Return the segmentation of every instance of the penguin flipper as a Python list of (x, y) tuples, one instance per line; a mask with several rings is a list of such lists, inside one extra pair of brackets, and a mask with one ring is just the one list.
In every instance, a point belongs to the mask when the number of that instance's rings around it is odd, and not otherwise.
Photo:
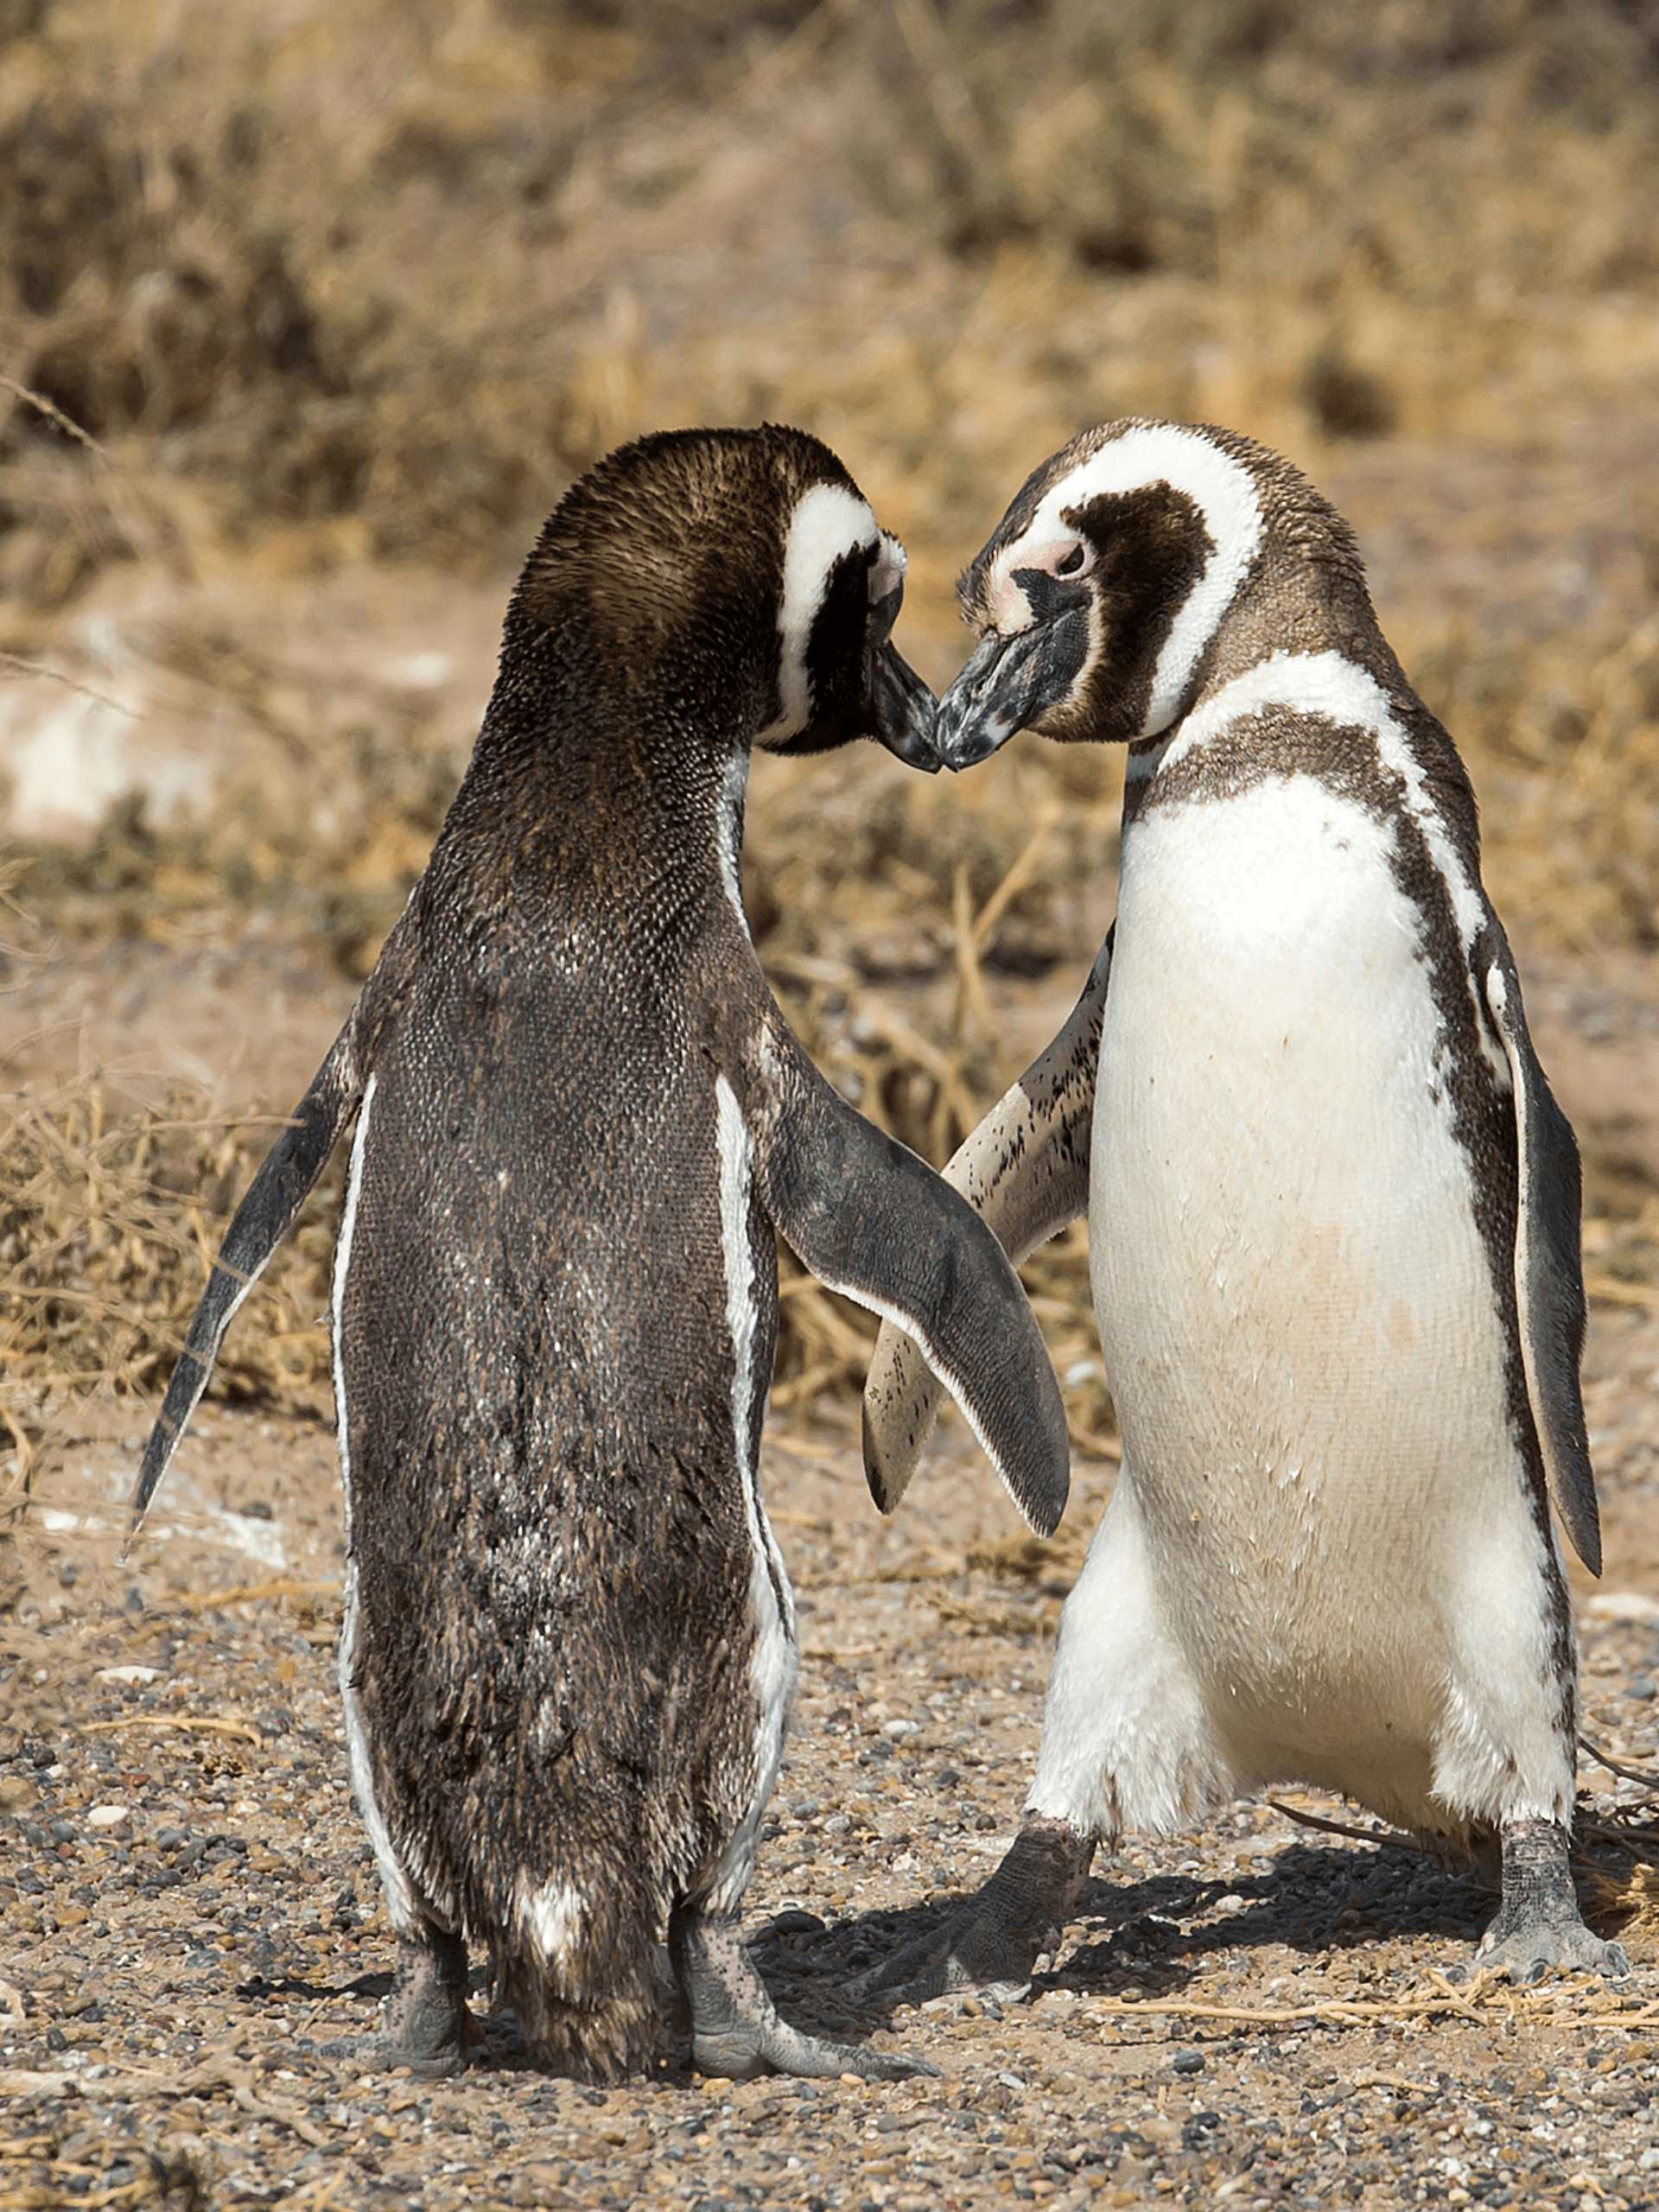
[(756, 1149), (758, 1188), (773, 1224), (808, 1268), (826, 1284), (908, 1332), (952, 1394), (1025, 1519), (1039, 1534), (1050, 1535), (1060, 1520), (1069, 1491), (1070, 1458), (1065, 1413), (1051, 1362), (1024, 1289), (991, 1231), (964, 1198), (915, 1154), (874, 1128), (833, 1090), (770, 1005), (741, 1049), (732, 1075)]
[(1601, 1573), (1600, 1522), (1579, 1376), (1586, 1317), (1580, 1252), (1580, 1160), (1572, 1128), (1554, 1097), (1529, 1038), (1513, 956), (1501, 935), (1482, 967), (1484, 1001), (1509, 1061), (1514, 1092), (1518, 1156), (1518, 1188), (1515, 1277), (1524, 1369), (1551, 1499), (1580, 1558), (1594, 1575)]
[(207, 1384), (226, 1328), (292, 1224), (361, 1097), (368, 1072), (361, 1062), (361, 998), (294, 1113), (259, 1167), (226, 1234), (147, 1444), (130, 1508), (127, 1542), (130, 1542)]
[[(990, 1228), (1015, 1265), (1085, 1211), (1089, 1199), (1090, 1153), (1100, 1033), (1109, 977), (1114, 936), (1109, 931), (1072, 1012), (1057, 1037), (963, 1143), (944, 1170), (944, 1180), (964, 1195)], [(938, 1410), (940, 1386), (913, 1341), (889, 1319), (880, 1332), (863, 1394), (862, 1430), (865, 1471), (873, 1497), (882, 1512), (893, 1512), (906, 1492)]]

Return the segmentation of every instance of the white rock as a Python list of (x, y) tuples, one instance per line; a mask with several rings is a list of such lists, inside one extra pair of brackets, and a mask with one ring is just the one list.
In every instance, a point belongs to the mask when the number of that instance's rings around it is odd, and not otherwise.
[(92, 1807), (86, 1815), (88, 1827), (96, 1829), (111, 1829), (128, 1821), (130, 1816), (130, 1808), (124, 1805), (113, 1803), (105, 1803)]
[(1641, 1624), (1659, 1622), (1659, 1598), (1635, 1592), (1608, 1592), (1589, 1597), (1579, 1609), (1587, 1618), (1604, 1621)]
[(156, 1668), (136, 1664), (106, 1668), (97, 1670), (95, 1679), (102, 1681), (136, 1686), (149, 1685), (162, 1678), (162, 1670)]

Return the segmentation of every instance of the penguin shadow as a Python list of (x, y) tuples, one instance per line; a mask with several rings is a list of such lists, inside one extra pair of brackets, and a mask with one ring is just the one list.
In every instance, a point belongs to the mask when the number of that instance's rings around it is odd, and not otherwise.
[[(1069, 1925), (1082, 1931), (1051, 1969), (1033, 1976), (1030, 1993), (1173, 1995), (1240, 1954), (1279, 1946), (1307, 1956), (1356, 1954), (1420, 1938), (1445, 1946), (1438, 1964), (1459, 1964), (1497, 1908), (1497, 1891), (1473, 1862), (1441, 1863), (1431, 1855), (1390, 1845), (1364, 1852), (1297, 1843), (1278, 1851), (1268, 1872), (1210, 1878), (1163, 1875), (1138, 1879), (1091, 1878)], [(874, 1912), (799, 1944), (814, 1980), (798, 1983), (803, 2004), (832, 2006), (836, 1986), (922, 1938), (942, 1931), (965, 1900), (958, 1898), (899, 1912)], [(858, 2017), (890, 2015), (902, 1999), (899, 1993), (875, 1991), (861, 1998)], [(784, 1967), (775, 1945), (757, 1957), (769, 1983)]]
[[(1442, 1865), (1434, 1857), (1389, 1844), (1370, 1852), (1296, 1843), (1279, 1851), (1267, 1872), (1210, 1878), (1173, 1875), (1091, 1878), (1071, 1923), (1082, 1932), (1052, 1968), (1033, 1977), (1032, 1999), (1046, 1993), (1177, 1995), (1204, 1977), (1218, 1961), (1276, 1946), (1314, 1959), (1427, 1938), (1444, 1946), (1443, 1964), (1459, 1963), (1497, 1909), (1497, 1891), (1472, 1863)], [(846, 1993), (857, 1976), (944, 1928), (972, 1892), (908, 1907), (875, 1909), (830, 1923), (804, 1910), (787, 1909), (754, 1929), (747, 1947), (779, 2014), (804, 2032), (855, 2044), (885, 2026), (902, 2000), (896, 1992)], [(472, 2064), (500, 2070), (540, 2071), (509, 2008), (489, 2001), (489, 1969), (479, 1966), (468, 1975), (482, 2037)], [(239, 1984), (237, 1994), (253, 2002), (308, 1999), (321, 2007), (376, 2005), (391, 1986), (390, 1974), (366, 1974), (340, 1986), (287, 1975)], [(673, 2037), (662, 2073), (668, 2082), (691, 2078), (690, 2048)], [(995, 2018), (996, 2002), (976, 2000)]]
[(1223, 1960), (1275, 1946), (1312, 1957), (1362, 1953), (1422, 1938), (1444, 1945), (1443, 1965), (1459, 1964), (1497, 1908), (1497, 1891), (1469, 1860), (1442, 1863), (1431, 1854), (1390, 1844), (1366, 1852), (1294, 1843), (1276, 1853), (1270, 1872), (1211, 1879), (1160, 1876), (1141, 1882), (1091, 1881), (1077, 1918), (1097, 1924), (1063, 1957), (1058, 1970), (1036, 1979), (1033, 1993), (1052, 1989), (1113, 1994), (1135, 1986), (1153, 1995), (1179, 1992)]

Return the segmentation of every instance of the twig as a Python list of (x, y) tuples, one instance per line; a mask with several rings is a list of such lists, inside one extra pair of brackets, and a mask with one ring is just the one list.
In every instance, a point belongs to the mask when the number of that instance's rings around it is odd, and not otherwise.
[(1425, 1847), (1404, 1832), (1392, 1829), (1367, 1830), (1305, 1811), (1269, 1796), (1264, 1801), (1280, 1814), (1308, 1828), (1376, 1845), (1390, 1845), (1426, 1856)]
[(957, 1042), (962, 1040), (970, 1019), (982, 1035), (995, 1034), (979, 960), (981, 940), (973, 922), (966, 862), (959, 862), (954, 873), (952, 899), (953, 933), (957, 975), (957, 993), (954, 1027)]
[(92, 453), (107, 468), (111, 466), (108, 454), (97, 440), (48, 397), (0, 372), (0, 386), (36, 410)]
[(80, 1724), (86, 1732), (108, 1732), (131, 1727), (151, 1727), (222, 1734), (259, 1745), (263, 1740), (257, 1731), (245, 1724), (199, 1716), (130, 1715), (111, 1720)]
[(53, 680), (129, 719), (138, 721), (143, 718), (136, 709), (126, 706), (105, 694), (70, 677), (62, 671), (8, 651), (0, 651), (0, 664), (25, 675)]
[(1637, 1783), (1656, 1792), (1659, 1792), (1659, 1776), (1650, 1771), (1629, 1767), (1614, 1759), (1591, 1739), (1580, 1733), (1578, 1738), (1579, 1745), (1596, 1763), (1619, 1777)]
[(1003, 912), (1035, 873), (1047, 842), (1063, 811), (1058, 802), (1051, 799), (1041, 807), (1033, 832), (975, 919), (971, 927), (975, 953), (981, 953)]
[(233, 1605), (283, 1597), (340, 1596), (343, 1586), (340, 1582), (277, 1577), (256, 1585), (244, 1586), (212, 1592), (183, 1595), (172, 1601), (181, 1611), (197, 1611), (213, 1610)]
[[(1300, 2020), (1327, 2020), (1347, 2024), (1390, 2018), (1421, 2018), (1447, 2011), (1484, 2024), (1478, 1999), (1491, 2005), (1500, 1998), (1512, 2012), (1517, 2000), (1533, 2005), (1554, 2000), (1562, 1993), (1556, 1989), (1497, 1990), (1486, 1971), (1478, 1972), (1465, 1993), (1452, 1988), (1442, 1973), (1431, 1968), (1429, 1979), (1439, 1986), (1433, 1990), (1392, 1999), (1317, 1999), (1308, 2005), (1268, 2007), (1225, 2006), (1179, 1998), (1131, 1999), (1101, 1996), (1087, 1999), (1090, 2012), (1096, 2017), (1103, 2012), (1122, 2017), (1149, 2016), (1222, 2019), (1262, 2025), (1283, 2025)], [(1659, 2014), (1659, 2004), (1627, 2012), (1618, 2010), (1616, 2000), (1611, 2007), (1598, 2007), (1583, 2017), (1618, 2020), (1624, 2028), (1643, 2025)], [(1401, 2084), (1421, 2088), (1427, 2085)]]

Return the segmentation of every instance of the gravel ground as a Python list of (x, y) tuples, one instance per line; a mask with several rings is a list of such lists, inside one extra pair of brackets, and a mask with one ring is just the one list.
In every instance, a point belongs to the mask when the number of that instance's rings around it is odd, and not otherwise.
[[(1494, 1906), (1478, 1878), (1400, 1847), (1332, 1836), (1253, 1800), (1164, 1845), (1126, 1839), (1023, 2003), (857, 2013), (837, 1993), (850, 1975), (983, 1878), (1008, 1841), (1031, 1766), (1058, 1605), (1113, 1469), (1080, 1465), (1065, 1537), (1051, 1548), (1027, 1542), (983, 1462), (954, 1425), (896, 1522), (878, 1523), (865, 1498), (850, 1427), (771, 1436), (769, 1496), (798, 1591), (805, 1662), (797, 1723), (747, 1908), (762, 1967), (785, 2012), (806, 2026), (925, 2056), (941, 2074), (897, 2084), (708, 2082), (677, 2064), (608, 2094), (537, 2075), (480, 1985), (489, 2056), (453, 2083), (360, 2074), (315, 2046), (373, 2020), (392, 1945), (349, 1788), (333, 1675), (340, 1551), (330, 1436), (210, 1407), (130, 1566), (115, 1559), (115, 1530), (137, 1445), (129, 1409), (101, 1408), (32, 1518), (22, 1550), (29, 1586), (0, 1626), (0, 1802), (10, 1830), (0, 1869), (0, 2204), (424, 2205), (948, 2208), (1013, 2199), (1048, 2204), (1650, 2204), (1659, 2198), (1659, 2010), (1651, 1935), (1632, 1923), (1635, 1980), (1616, 1991), (1578, 1977), (1526, 1993), (1445, 1980)], [(1621, 1763), (1658, 1759), (1659, 1600), (1642, 1594), (1658, 1518), (1647, 1437), (1659, 1320), (1640, 1311), (1599, 1312), (1589, 1382), (1609, 1510), (1611, 1574), (1582, 1607), (1588, 1733)], [(1643, 1792), (1587, 1764), (1586, 1821), (1604, 1829)], [(1291, 1792), (1301, 1811), (1355, 1821), (1351, 1808)], [(1623, 1878), (1629, 1855), (1603, 1845), (1591, 1861)]]

